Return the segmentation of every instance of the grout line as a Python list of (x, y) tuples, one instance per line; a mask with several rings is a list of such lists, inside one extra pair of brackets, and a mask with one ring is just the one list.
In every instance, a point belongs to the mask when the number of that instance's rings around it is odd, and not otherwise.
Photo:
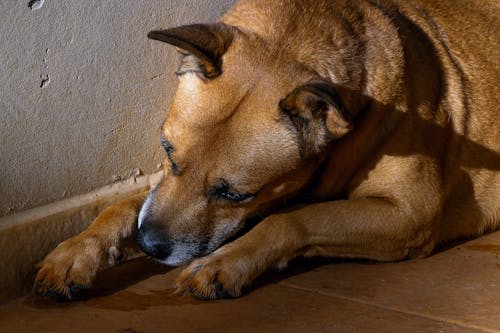
[(415, 316), (436, 321), (454, 325), (469, 329), (473, 329), (485, 332), (492, 333), (499, 333), (500, 331), (498, 330), (480, 326), (472, 324), (465, 323), (461, 321), (451, 319), (447, 319), (427, 314), (415, 312), (414, 311), (402, 310), (388, 306), (378, 304), (361, 300), (359, 299), (322, 291), (316, 289), (299, 286), (288, 282), (278, 282), (277, 284), (288, 288), (314, 293), (324, 296), (337, 298), (348, 301), (392, 311)]

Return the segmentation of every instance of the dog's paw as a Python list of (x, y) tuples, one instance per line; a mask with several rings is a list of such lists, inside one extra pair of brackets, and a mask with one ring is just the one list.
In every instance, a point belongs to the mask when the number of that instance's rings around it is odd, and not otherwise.
[(196, 297), (203, 300), (211, 300), (221, 298), (231, 298), (238, 297), (242, 294), (242, 289), (250, 284), (254, 278), (252, 261), (244, 256), (239, 256), (235, 253), (224, 251), (224, 247), (214, 253), (202, 258), (196, 259), (187, 266), (181, 273), (176, 281), (177, 293), (186, 294), (191, 294)]
[(94, 279), (101, 264), (103, 257), (103, 253), (98, 241), (94, 238), (82, 238), (77, 236), (58, 245), (42, 262), (37, 265), (39, 269), (34, 284), (34, 292), (39, 295), (44, 296), (49, 296), (58, 299), (71, 299), (74, 294), (81, 290), (89, 287)]

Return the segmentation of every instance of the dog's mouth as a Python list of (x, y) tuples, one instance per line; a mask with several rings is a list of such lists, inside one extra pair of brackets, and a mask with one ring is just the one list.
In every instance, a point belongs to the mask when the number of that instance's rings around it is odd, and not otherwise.
[(181, 266), (187, 264), (192, 260), (198, 257), (199, 257), (199, 255), (195, 255), (191, 253), (189, 248), (181, 248), (177, 249), (173, 249), (175, 250), (168, 256), (164, 258), (154, 258), (158, 261), (166, 265), (171, 266)]
[(213, 252), (219, 248), (227, 244), (232, 242), (245, 234), (263, 219), (260, 217), (254, 217), (245, 221), (242, 228), (239, 229), (236, 233), (222, 241), (217, 237), (213, 237), (205, 240), (181, 239), (176, 240), (169, 243), (165, 242), (156, 245), (156, 247), (162, 250), (153, 249), (149, 244), (139, 241), (140, 246), (144, 253), (161, 263), (170, 266), (181, 266), (189, 263), (194, 259), (205, 256)]

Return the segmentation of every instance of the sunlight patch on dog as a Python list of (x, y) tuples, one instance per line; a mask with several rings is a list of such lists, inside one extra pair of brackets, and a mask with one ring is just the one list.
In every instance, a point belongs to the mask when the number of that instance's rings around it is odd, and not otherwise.
[(143, 205), (142, 206), (138, 216), (138, 229), (140, 228), (143, 223), (145, 217), (149, 211), (152, 203), (153, 198), (155, 194), (157, 186), (149, 193)]

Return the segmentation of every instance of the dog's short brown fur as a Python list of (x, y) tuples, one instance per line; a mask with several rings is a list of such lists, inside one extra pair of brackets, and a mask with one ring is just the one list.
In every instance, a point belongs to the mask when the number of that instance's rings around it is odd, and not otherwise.
[[(114, 263), (125, 246), (125, 240), (137, 237), (142, 250), (168, 264), (176, 265), (191, 262), (177, 280), (179, 291), (187, 291), (203, 299), (240, 295), (242, 288), (271, 266), (282, 267), (295, 256), (353, 257), (389, 261), (428, 256), (441, 244), (459, 239), (474, 237), (500, 227), (500, 117), (498, 112), (500, 77), (500, 6), (497, 0), (436, 1), (432, 0), (245, 0), (236, 5), (216, 24), (187, 26), (149, 33), (151, 37), (177, 46), (182, 54), (178, 90), (161, 134), (168, 154), (163, 179), (149, 195), (142, 194), (105, 210), (85, 232), (60, 244), (42, 263), (34, 286), (40, 294), (58, 293), (70, 298), (72, 285), (90, 286), (97, 270)], [(254, 216), (263, 218), (248, 233), (227, 243)]]

